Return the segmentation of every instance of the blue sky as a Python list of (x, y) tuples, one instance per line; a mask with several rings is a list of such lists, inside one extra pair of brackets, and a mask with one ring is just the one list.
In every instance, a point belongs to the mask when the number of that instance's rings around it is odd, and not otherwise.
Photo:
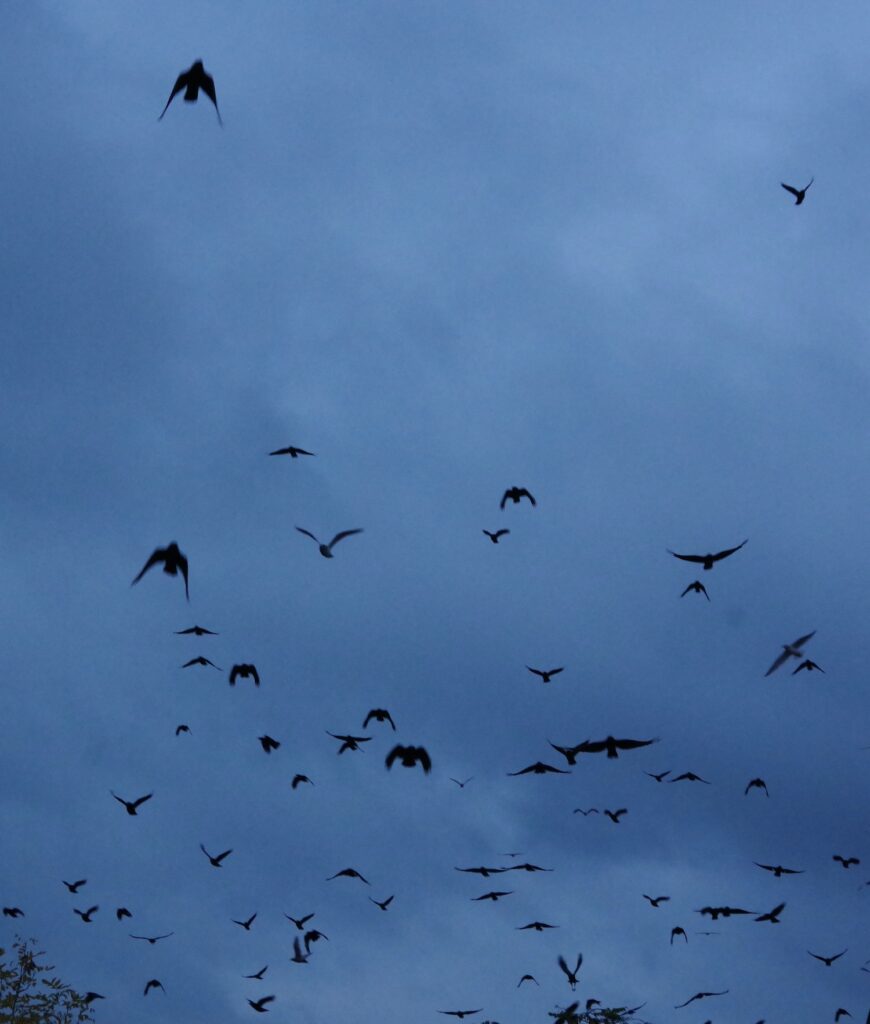
[[(0, 70), (4, 98), (1, 438), (5, 686), (0, 903), (25, 909), (26, 919), (0, 925), (0, 945), (34, 934), (66, 980), (106, 995), (96, 1020), (251, 1020), (247, 999), (275, 993), (271, 1020), (439, 1021), (437, 1010), (484, 1007), (477, 1020), (539, 1021), (572, 996), (555, 958), (584, 952), (579, 997), (640, 1004), (651, 1022), (832, 1020), (838, 1006), (862, 1020), (870, 1001), (867, 931), (870, 732), (864, 670), (868, 407), (867, 11), (865, 6), (454, 3), (126, 4), (13, 4), (4, 9)], [(546, 741), (569, 745), (612, 734), (660, 741), (616, 760), (582, 755), (570, 776), (508, 778), (537, 759), (563, 766)], [(199, 57), (214, 78), (225, 128), (206, 99), (161, 111), (177, 74)], [(179, 581), (156, 571), (129, 585), (153, 549), (176, 539), (190, 561), (190, 606)], [(782, 645), (816, 629), (806, 651), (826, 672), (763, 676)], [(374, 725), (365, 751), (340, 755), (328, 731), (358, 733), (372, 707), (390, 708), (399, 730)], [(785, 899), (781, 925), (702, 919), (696, 909), (717, 902), (764, 912)], [(326, 935), (306, 966), (288, 963), (295, 931), (282, 913), (313, 918)], [(383, 767), (394, 738), (430, 750), (433, 774)], [(514, 850), (553, 873), (466, 877), (454, 867), (507, 864)], [(727, 548), (749, 543), (708, 574), (667, 554)], [(296, 525), (327, 539), (340, 529), (364, 527), (326, 562)], [(644, 771), (695, 771), (712, 784), (656, 784)], [(226, 685), (230, 666), (255, 662), (263, 685)], [(132, 819), (108, 791), (156, 794)], [(497, 506), (510, 485), (529, 487), (539, 505)], [(775, 880), (752, 861), (801, 868), (806, 874)], [(266, 457), (288, 443), (317, 452), (311, 460)], [(576, 807), (629, 808), (619, 826)], [(673, 1010), (694, 992), (728, 989), (728, 996)], [(816, 180), (800, 207), (779, 187)], [(173, 635), (196, 622), (221, 633), (201, 640)], [(217, 872), (198, 845), (235, 852)], [(498, 904), (470, 902), (490, 888), (515, 890)], [(543, 686), (524, 666), (566, 668)], [(351, 865), (373, 883), (324, 879)], [(560, 925), (543, 935), (514, 930), (533, 919)], [(267, 758), (256, 739), (267, 732), (283, 744)], [(178, 666), (203, 653), (224, 670)], [(176, 932), (154, 948), (127, 936)], [(849, 950), (829, 969), (807, 956)], [(697, 576), (712, 598), (679, 594)], [(832, 858), (837, 852), (865, 861), (845, 872)], [(689, 945), (668, 945), (675, 925), (687, 929)], [(71, 910), (100, 905), (88, 927)], [(497, 548), (480, 531), (510, 528)], [(230, 923), (259, 912), (249, 934)], [(760, 775), (771, 797), (743, 788)], [(76, 898), (60, 882), (88, 878)], [(396, 895), (387, 914), (367, 900)], [(641, 894), (672, 896), (655, 911)], [(151, 976), (167, 989), (141, 998)], [(296, 771), (316, 785), (289, 790)], [(262, 983), (241, 979), (269, 963)]]

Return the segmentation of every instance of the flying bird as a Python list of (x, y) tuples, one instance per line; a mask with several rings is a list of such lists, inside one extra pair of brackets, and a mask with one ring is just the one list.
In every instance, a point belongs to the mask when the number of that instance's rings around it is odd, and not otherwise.
[(769, 793), (765, 781), (760, 778), (751, 779), (745, 788), (744, 795), (748, 795), (750, 789), (755, 788), (762, 789), (767, 797), (769, 797)]
[(785, 908), (786, 904), (784, 902), (779, 904), (770, 911), (755, 918), (755, 922), (761, 922), (780, 923), (779, 919), (779, 915)]
[(705, 587), (700, 581), (695, 580), (686, 587), (680, 596), (681, 598), (690, 592), (701, 593), (704, 595), (709, 603), (710, 599)]
[(463, 781), (450, 777), (448, 781), (454, 782), (459, 788), (463, 788), (475, 777), (469, 777)]
[(541, 872), (551, 872), (555, 869), (547, 869), (531, 863), (514, 864), (505, 870), (523, 870), (530, 873)]
[(303, 954), (301, 943), (299, 938), (297, 935), (294, 939), (294, 952), (292, 957), (290, 958), (291, 962), (306, 964), (308, 961), (310, 954), (306, 952)]
[(188, 571), (188, 559), (180, 552), (177, 543), (173, 541), (165, 548), (157, 548), (151, 555), (138, 575), (133, 579), (131, 586), (137, 584), (149, 569), (162, 562), (164, 573), (171, 575), (177, 575), (179, 570), (184, 580), (186, 597), (189, 602)]
[(194, 103), (198, 98), (201, 89), (214, 105), (219, 122), (222, 126), (222, 121), (218, 106), (213, 78), (205, 70), (201, 60), (196, 60), (189, 69), (180, 73), (177, 78), (166, 104), (158, 120), (162, 120), (175, 96), (184, 89), (184, 102)]
[(697, 1000), (709, 997), (727, 994), (729, 990), (724, 990), (721, 992), (699, 992), (682, 1004), (678, 1004), (673, 1008), (682, 1008)]
[(484, 529), (482, 532), (487, 535), (493, 544), (498, 544), (500, 537), (510, 534), (510, 530), (506, 528), (502, 528), (492, 532)]
[(514, 486), (505, 491), (500, 503), (500, 508), (504, 509), (508, 500), (512, 500), (514, 504), (519, 504), (522, 497), (526, 497), (534, 507), (536, 504), (535, 497), (525, 488)]
[(432, 765), (430, 757), (426, 749), (420, 746), (404, 746), (398, 743), (385, 758), (385, 766), (390, 769), (396, 760), (400, 760), (401, 766), (412, 767), (419, 763), (423, 769), (424, 773), (428, 774), (431, 770)]
[(388, 908), (394, 898), (394, 895), (392, 895), (381, 902), (371, 897), (368, 897), (371, 901), (383, 911), (387, 911)]
[(162, 984), (158, 979), (150, 979), (146, 984), (143, 994), (145, 996), (147, 996), (150, 990), (158, 988), (165, 992), (164, 986)]
[(299, 919), (296, 919), (285, 913), (284, 916), (295, 925), (298, 930), (303, 931), (305, 924), (315, 916), (314, 913), (310, 913)]
[(256, 687), (260, 687), (260, 678), (256, 667), (252, 664), (234, 664), (230, 672), (229, 679), (230, 686), (235, 686), (237, 678), (252, 678)]
[(584, 817), (590, 814), (595, 813), (599, 813), (598, 808), (588, 808), (590, 809), (575, 808), (573, 813), (581, 813)]
[(208, 853), (203, 844), (199, 844), (202, 851), (208, 858), (213, 867), (220, 868), (224, 859), (232, 853), (232, 849), (229, 849), (216, 856), (213, 856)]
[(702, 564), (704, 570), (712, 570), (715, 563), (728, 557), (738, 551), (748, 542), (748, 538), (735, 547), (718, 552), (714, 554), (710, 553), (703, 555), (692, 555), (680, 554), (668, 549), (668, 553), (679, 559), (695, 563)]
[(97, 992), (89, 991), (83, 996), (82, 1000), (86, 1005), (90, 1005), (93, 1002), (98, 999), (103, 999), (107, 998)]
[(457, 1017), (459, 1019), (463, 1019), (464, 1017), (473, 1015), (482, 1011), (482, 1007), (477, 1009), (469, 1010), (437, 1011), (440, 1013)]
[(191, 730), (189, 726), (185, 724), (179, 724), (175, 730), (175, 736), (177, 737), (182, 733), (191, 734)]
[(291, 782), (291, 789), (295, 790), (300, 784), (304, 783), (313, 784), (312, 780), (307, 775), (301, 774), (295, 774)]
[(2, 916), (15, 919), (25, 916), (23, 910), (17, 907), (2, 907)]
[(257, 1012), (268, 1012), (265, 1005), (276, 1000), (274, 995), (269, 995), (255, 1001), (250, 999), (247, 1000), (250, 1006)]
[(674, 783), (685, 780), (693, 782), (699, 782), (710, 785), (710, 783), (698, 775), (691, 771), (688, 771), (668, 780), (669, 783)]
[(855, 857), (851, 857), (845, 858), (840, 855), (833, 855), (832, 860), (840, 862), (844, 869), (848, 869), (853, 864), (857, 865), (861, 863), (859, 859)]
[(791, 644), (782, 645), (783, 650), (764, 675), (767, 677), (775, 671), (791, 657), (800, 659), (802, 656), (800, 648), (810, 639), (813, 637), (816, 631), (814, 631), (799, 638)]
[(304, 933), (304, 942), (306, 953), (310, 953), (310, 944), (317, 941), (322, 938), (328, 941), (328, 937), (323, 933), (316, 929), (312, 929)]
[(244, 930), (249, 931), (253, 923), (257, 916), (256, 912), (247, 919), (243, 921), (232, 919), (232, 923), (235, 923), (244, 929)]
[(578, 953), (575, 966), (573, 970), (569, 969), (567, 963), (561, 954), (557, 959), (557, 964), (566, 976), (569, 984), (572, 991), (574, 991), (578, 982), (577, 975), (582, 965), (583, 959), (582, 953)]
[(125, 918), (132, 918), (132, 913), (125, 907), (120, 907), (115, 910), (116, 918), (119, 922)]
[(343, 877), (356, 878), (360, 880), (365, 884), (370, 885), (370, 883), (356, 870), (352, 868), (345, 868), (325, 880), (332, 880), (339, 877)]
[(84, 911), (74, 908), (73, 913), (81, 917), (83, 923), (92, 923), (92, 915), (97, 912), (99, 908), (97, 904)]
[(644, 899), (648, 900), (648, 901), (653, 908), (657, 908), (661, 902), (667, 901), (671, 900), (669, 896), (660, 896), (655, 898), (651, 897), (646, 894), (642, 894)]
[(155, 936), (143, 936), (130, 934), (131, 938), (148, 942), (149, 944), (154, 945), (159, 941), (174, 935), (174, 931)]
[(628, 813), (627, 808), (622, 808), (615, 811), (605, 809), (603, 813), (612, 820), (615, 824), (619, 824), (620, 817)]
[(363, 724), (363, 728), (367, 728), (369, 722), (373, 719), (379, 723), (388, 722), (394, 731), (397, 729), (389, 711), (385, 709), (371, 709), (366, 716)]
[(654, 778), (657, 782), (661, 783), (670, 773), (671, 775), (671, 770), (669, 770), (659, 773), (645, 772), (648, 776)]
[(771, 872), (778, 878), (785, 874), (792, 874), (805, 873), (804, 870), (799, 870), (786, 868), (780, 865), (775, 866), (771, 865), (762, 864), (758, 862), (752, 862), (757, 866), (763, 869)]
[(81, 886), (85, 885), (87, 881), (86, 879), (82, 879), (75, 882), (71, 883), (62, 880), (64, 884), (70, 893), (76, 894), (78, 890)]
[(710, 916), (712, 920), (717, 920), (720, 916), (726, 918), (736, 915), (755, 915), (758, 911), (751, 911), (740, 908), (724, 907), (714, 907), (708, 906), (696, 911), (703, 916)]
[(528, 666), (526, 666), (529, 672), (540, 677), (543, 683), (549, 683), (552, 677), (564, 671), (564, 667), (560, 667), (547, 670), (542, 670)]
[(261, 969), (257, 972), (253, 974), (242, 977), (247, 980), (263, 980), (265, 974), (268, 969), (268, 964)]
[(215, 665), (211, 660), (203, 656), (199, 656), (189, 660), (180, 667), (185, 668), (197, 665), (213, 667), (220, 671), (222, 671), (219, 666)]
[(503, 873), (509, 869), (501, 867), (489, 867), (481, 866), (479, 867), (461, 868), (455, 866), (455, 870), (466, 873), (474, 873), (486, 877), (499, 873)]
[(816, 663), (809, 659), (805, 659), (793, 670), (792, 675), (796, 675), (802, 670), (812, 671), (816, 670), (825, 674), (824, 670)]
[(513, 894), (513, 891), (491, 891), (474, 898), (470, 898), (470, 901), (480, 901), (489, 900), (496, 903), (499, 899), (511, 894)]
[(539, 984), (533, 975), (529, 974), (524, 974), (521, 978), (517, 985), (518, 989), (525, 981), (531, 981), (535, 983), (540, 988)]
[(346, 750), (361, 750), (360, 744), (371, 741), (372, 737), (358, 737), (346, 735), (333, 734), (327, 730), (328, 735), (342, 742), (337, 754), (341, 754)]
[(277, 750), (281, 746), (280, 742), (274, 739), (267, 734), (258, 738), (263, 750), (268, 754), (273, 750)]
[(555, 744), (548, 740), (549, 745), (555, 750), (566, 758), (567, 763), (571, 766), (575, 765), (578, 754), (581, 752), (582, 744), (580, 744), (569, 747), (562, 746)]
[(615, 739), (612, 735), (601, 741), (584, 741), (579, 748), (581, 752), (592, 753), (598, 753), (606, 750), (608, 758), (618, 758), (620, 750), (628, 750), (643, 747), (659, 741), (657, 738), (649, 740)]
[(833, 963), (835, 961), (844, 955), (848, 950), (848, 948), (835, 955), (828, 957), (812, 953), (811, 951), (806, 951), (814, 958), (824, 963), (829, 968)]
[(341, 540), (349, 536), (363, 532), (360, 528), (342, 531), (335, 535), (331, 541), (327, 544), (321, 543), (310, 531), (296, 526), (297, 531), (313, 539), (319, 546), (319, 550), (322, 556), (326, 558), (332, 558), (332, 548)]
[(680, 926), (676, 926), (671, 929), (670, 938), (670, 945), (673, 945), (674, 938), (681, 935), (684, 939), (686, 944), (688, 943), (687, 935), (684, 929)]
[(208, 629), (197, 625), (176, 632), (176, 635), (194, 635), (198, 637), (206, 635), (220, 635)]
[(806, 193), (814, 181), (814, 176), (809, 183), (802, 189), (797, 189), (792, 186), (785, 183), (781, 182), (781, 187), (791, 194), (795, 196), (795, 205), (801, 205), (805, 198)]
[(127, 801), (115, 794), (110, 790), (111, 795), (120, 803), (124, 805), (128, 815), (132, 816), (136, 816), (139, 807), (153, 797), (153, 792), (145, 795), (133, 801)]
[(271, 456), (289, 455), (290, 457), (294, 459), (301, 455), (309, 456), (313, 456), (316, 454), (309, 451), (291, 445), (283, 448), (278, 449), (268, 453)]
[(546, 929), (554, 929), (559, 927), (544, 922), (534, 921), (522, 926), (518, 926), (515, 930), (533, 930), (539, 933)]
[(572, 774), (565, 770), (559, 769), (539, 761), (533, 764), (515, 772), (505, 773), (510, 776), (517, 776), (529, 773), (540, 774), (553, 773)]

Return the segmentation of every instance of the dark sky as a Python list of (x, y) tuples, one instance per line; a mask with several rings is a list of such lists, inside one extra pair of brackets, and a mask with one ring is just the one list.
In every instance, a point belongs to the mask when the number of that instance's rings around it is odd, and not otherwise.
[[(573, 997), (555, 958), (585, 956), (576, 997), (635, 1005), (655, 1024), (828, 1021), (841, 1006), (863, 1021), (869, 1002), (870, 712), (866, 686), (868, 449), (868, 30), (866, 4), (440, 3), (11, 3), (2, 10), (0, 81), (3, 97), (0, 439), (3, 656), (0, 905), (24, 908), (23, 921), (0, 920), (0, 946), (33, 934), (66, 981), (105, 994), (96, 1021), (251, 1021), (247, 999), (275, 993), (271, 1022), (373, 1024), (445, 1020), (437, 1010), (483, 1007), (475, 1021), (532, 1024)], [(618, 760), (583, 754), (569, 776), (507, 776), (538, 759), (566, 767), (547, 742), (569, 745), (610, 735), (659, 740)], [(214, 77), (224, 128), (207, 99), (161, 111), (177, 74), (199, 57)], [(129, 587), (152, 550), (174, 539), (190, 559), (190, 595), (157, 568)], [(784, 644), (816, 629), (805, 650), (826, 671), (763, 675)], [(325, 731), (360, 734), (368, 709), (389, 708), (398, 727), (372, 724), (364, 751), (342, 753)], [(700, 917), (709, 903), (765, 912), (786, 900), (780, 925)], [(289, 963), (295, 931), (285, 911), (324, 931), (307, 966)], [(433, 773), (383, 765), (396, 740), (428, 748)], [(477, 878), (454, 867), (510, 864), (509, 852), (553, 871)], [(733, 547), (747, 546), (709, 572), (668, 555)], [(324, 538), (359, 526), (327, 562), (295, 525)], [(227, 685), (231, 665), (256, 663), (263, 685)], [(696, 772), (711, 783), (658, 784), (644, 772)], [(498, 506), (510, 485), (527, 486), (538, 505)], [(109, 793), (155, 796), (132, 819)], [(316, 452), (316, 458), (267, 458), (289, 443)], [(619, 824), (572, 810), (629, 808)], [(779, 187), (815, 181), (801, 207)], [(217, 872), (198, 845), (234, 852)], [(200, 639), (173, 635), (196, 622), (221, 634)], [(804, 870), (777, 880), (753, 861)], [(566, 669), (544, 685), (525, 666)], [(514, 891), (497, 904), (470, 900), (491, 889)], [(543, 934), (515, 930), (534, 919), (560, 926)], [(267, 732), (283, 745), (267, 758), (256, 739)], [(176, 933), (154, 948), (127, 935)], [(697, 991), (729, 994), (673, 1010)], [(326, 877), (354, 866), (372, 883)], [(807, 955), (847, 951), (830, 969)], [(179, 667), (202, 653), (222, 668)], [(669, 946), (671, 927), (685, 927), (690, 941)], [(510, 528), (497, 548), (480, 531)], [(100, 905), (89, 926), (71, 911)], [(699, 577), (711, 596), (680, 592)], [(396, 896), (386, 914), (367, 899)], [(863, 859), (845, 872), (833, 854)], [(771, 796), (743, 788), (760, 776)], [(259, 913), (249, 933), (231, 923)], [(672, 898), (653, 910), (641, 894)], [(152, 976), (167, 988), (141, 997)], [(289, 789), (297, 771), (315, 784)], [(88, 880), (74, 897), (62, 881)], [(268, 963), (263, 982), (242, 979)]]

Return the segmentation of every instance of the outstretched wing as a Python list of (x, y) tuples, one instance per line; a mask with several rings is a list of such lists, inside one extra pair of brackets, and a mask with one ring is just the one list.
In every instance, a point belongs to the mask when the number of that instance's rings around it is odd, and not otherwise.
[(339, 533), (334, 536), (327, 546), (330, 550), (341, 540), (349, 536), (363, 532), (363, 529), (359, 528), (339, 532)]
[(799, 195), (799, 190), (791, 186), (781, 182), (781, 186), (788, 192), (796, 197), (800, 196)]
[(658, 741), (654, 739), (646, 741), (627, 739), (618, 739), (614, 741), (615, 745), (618, 749), (625, 750), (633, 749), (646, 746)]
[(388, 754), (385, 760), (385, 764), (388, 769), (391, 768), (395, 760), (403, 756), (405, 752), (405, 748), (400, 745), (396, 745)]
[(189, 76), (189, 72), (182, 72), (178, 77), (164, 108), (158, 120), (162, 120), (162, 119), (175, 96), (183, 89), (187, 87)]
[(526, 488), (522, 488), (519, 492), (519, 496), (527, 496), (533, 506), (536, 506), (536, 501), (533, 495)]
[(705, 560), (704, 556), (692, 555), (685, 555), (674, 552), (670, 549), (666, 549), (670, 554), (679, 559), (696, 563), (703, 563)]
[(748, 538), (739, 545), (730, 549), (726, 549), (713, 555), (712, 558), (714, 562), (725, 558), (739, 550), (748, 542)]
[(178, 565), (183, 577), (185, 584), (186, 597), (189, 603), (189, 590), (188, 567), (188, 558), (179, 552), (178, 561)]
[(765, 678), (772, 674), (775, 671), (788, 659), (789, 653), (785, 650), (784, 649), (767, 671), (765, 674)]
[(209, 98), (215, 107), (219, 123), (222, 127), (222, 120), (218, 106), (213, 78), (204, 71), (202, 71), (200, 79), (200, 86), (202, 90)]
[(425, 748), (418, 747), (416, 757), (426, 774), (430, 773), (432, 765), (431, 759)]
[(303, 528), (296, 526), (297, 531), (309, 537), (319, 544), (320, 543), (313, 533)]
[(505, 508), (505, 505), (509, 497), (511, 497), (511, 491), (507, 489), (504, 493), (500, 502), (500, 508), (503, 509)]
[(797, 639), (792, 645), (793, 647), (798, 649), (802, 647), (806, 642), (814, 636), (816, 630), (813, 630), (812, 632)]
[(144, 803), (149, 800), (153, 797), (153, 792), (139, 798), (133, 802), (133, 807), (136, 809)]
[(146, 562), (144, 566), (137, 576), (132, 581), (131, 586), (139, 582), (146, 572), (155, 565), (166, 561), (166, 557), (167, 553), (166, 549), (161, 548), (157, 548), (152, 554)]

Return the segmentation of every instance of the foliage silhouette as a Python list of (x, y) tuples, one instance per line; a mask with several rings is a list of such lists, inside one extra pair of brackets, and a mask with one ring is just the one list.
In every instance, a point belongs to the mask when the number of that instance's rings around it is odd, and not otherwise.
[(0, 947), (0, 1024), (85, 1024), (94, 1020), (90, 1004), (96, 998), (101, 998), (95, 993), (80, 994), (53, 974), (54, 967), (39, 960), (45, 953), (37, 949), (35, 939), (26, 940), (16, 937), (10, 953)]

